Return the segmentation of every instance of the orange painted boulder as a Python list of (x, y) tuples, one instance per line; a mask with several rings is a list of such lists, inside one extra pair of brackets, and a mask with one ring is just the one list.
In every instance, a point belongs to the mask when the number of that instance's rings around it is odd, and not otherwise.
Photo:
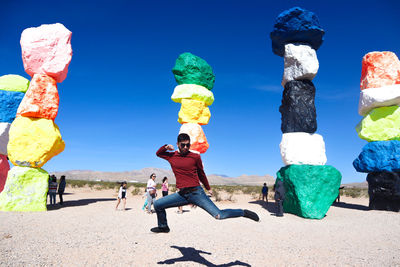
[(10, 168), (7, 157), (6, 155), (0, 155), (0, 192), (2, 192), (4, 188), (5, 183), (7, 179), (8, 172), (10, 169)]
[(181, 126), (179, 134), (181, 133), (185, 133), (189, 135), (191, 141), (191, 145), (190, 149), (194, 151), (196, 151), (200, 153), (205, 153), (209, 147), (206, 137), (200, 125), (199, 125), (195, 123), (186, 123)]
[(57, 115), (59, 103), (59, 98), (56, 81), (52, 77), (42, 74), (34, 74), (29, 86), (28, 90), (25, 95), (17, 111), (17, 116), (31, 117), (38, 118), (44, 118), (54, 120)]
[(209, 109), (204, 101), (195, 100), (189, 99), (182, 99), (181, 102), (181, 110), (179, 111), (178, 118), (178, 122), (182, 124), (185, 123), (196, 123), (201, 125), (205, 125), (208, 124), (211, 114)]
[(361, 90), (369, 88), (377, 88), (396, 84), (400, 84), (400, 62), (398, 58), (395, 53), (387, 51), (383, 52), (371, 52), (367, 54), (363, 57), (362, 64), (362, 68), (361, 81), (360, 86)]

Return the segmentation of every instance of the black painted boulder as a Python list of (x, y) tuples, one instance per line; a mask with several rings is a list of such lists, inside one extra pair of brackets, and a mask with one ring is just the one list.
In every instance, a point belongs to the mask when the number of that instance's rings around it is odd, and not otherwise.
[(315, 101), (315, 88), (312, 82), (308, 80), (294, 80), (286, 83), (283, 93), (282, 103), (279, 109), (281, 116), (281, 129), (283, 133), (296, 132), (303, 132), (312, 133), (316, 132), (317, 128)]
[(370, 198), (370, 202), (369, 205), (370, 209), (396, 211), (396, 212), (400, 211), (400, 172), (372, 172), (367, 175), (368, 186), (368, 190)]

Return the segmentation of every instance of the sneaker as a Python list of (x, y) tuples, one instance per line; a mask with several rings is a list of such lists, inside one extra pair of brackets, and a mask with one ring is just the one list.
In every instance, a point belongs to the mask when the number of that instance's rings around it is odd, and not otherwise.
[(256, 213), (246, 209), (244, 210), (244, 214), (243, 216), (247, 218), (251, 219), (258, 222), (259, 220), (259, 218), (257, 214)]
[(157, 227), (151, 228), (151, 232), (156, 233), (168, 233), (170, 230), (168, 226), (166, 227)]

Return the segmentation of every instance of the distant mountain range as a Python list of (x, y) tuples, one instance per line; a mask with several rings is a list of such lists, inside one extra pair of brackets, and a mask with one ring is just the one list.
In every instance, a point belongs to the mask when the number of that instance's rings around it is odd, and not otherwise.
[[(122, 181), (133, 182), (146, 183), (152, 173), (157, 174), (156, 182), (161, 184), (163, 177), (168, 177), (169, 183), (174, 184), (176, 183), (175, 177), (172, 171), (165, 169), (148, 167), (140, 170), (136, 170), (121, 172), (106, 172), (86, 170), (74, 170), (59, 172), (52, 172), (59, 178), (61, 175), (65, 175), (67, 180), (69, 179), (76, 180), (101, 181), (113, 181), (117, 182)], [(242, 175), (238, 177), (231, 177), (221, 174), (207, 174), (208, 179), (210, 184), (217, 185), (262, 185), (265, 183), (270, 186), (274, 184), (275, 178), (269, 175), (262, 176), (252, 175)]]

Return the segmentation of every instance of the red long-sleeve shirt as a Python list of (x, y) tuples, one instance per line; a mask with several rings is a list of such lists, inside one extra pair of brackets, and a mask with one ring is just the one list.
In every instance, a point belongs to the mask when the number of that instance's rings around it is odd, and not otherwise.
[(156, 153), (157, 156), (166, 160), (170, 163), (173, 172), (176, 178), (176, 187), (180, 189), (188, 187), (200, 186), (200, 180), (207, 190), (211, 190), (208, 181), (208, 180), (203, 169), (202, 161), (200, 155), (195, 153), (191, 152), (185, 155), (181, 155), (178, 151), (172, 152), (167, 152), (166, 145), (163, 145)]

